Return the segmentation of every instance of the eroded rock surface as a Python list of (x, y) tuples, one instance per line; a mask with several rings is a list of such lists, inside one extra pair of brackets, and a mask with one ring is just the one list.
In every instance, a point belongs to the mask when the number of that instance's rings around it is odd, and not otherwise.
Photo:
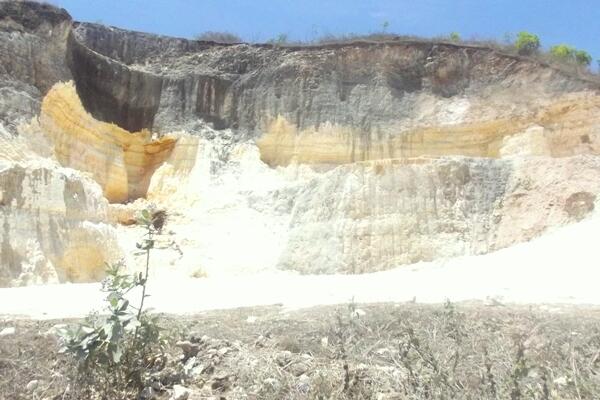
[[(0, 47), (18, 57), (0, 57), (0, 103), (0, 152), (3, 200), (3, 246), (0, 285), (49, 281), (92, 280), (100, 276), (96, 266), (135, 244), (141, 232), (135, 225), (135, 214), (144, 207), (166, 210), (169, 217), (153, 256), (153, 273), (180, 273), (193, 277), (241, 275), (285, 270), (306, 273), (366, 273), (418, 262), (489, 252), (529, 240), (562, 225), (576, 223), (594, 213), (600, 188), (600, 84), (526, 58), (508, 55), (486, 47), (424, 41), (357, 42), (315, 46), (228, 45), (157, 36), (94, 24), (73, 22), (65, 11), (31, 2), (0, 2)], [(132, 269), (141, 260), (128, 255)], [(56, 164), (86, 173), (86, 177)]]
[(0, 125), (4, 125), (12, 134), (16, 133), (18, 125), (38, 115), (42, 96), (58, 81), (72, 79), (65, 60), (67, 37), (71, 29), (72, 20), (67, 12), (47, 4), (32, 2), (0, 1)]
[(0, 286), (7, 286), (45, 283), (98, 281), (104, 274), (104, 261), (117, 261), (121, 253), (114, 228), (106, 224), (108, 204), (96, 183), (72, 170), (64, 169), (50, 163), (10, 163), (2, 161), (0, 165), (0, 241), (1, 245), (0, 260)]
[(156, 168), (169, 156), (175, 140), (167, 135), (153, 141), (149, 131), (129, 132), (114, 124), (97, 121), (88, 114), (81, 104), (73, 85), (69, 83), (58, 83), (48, 93), (43, 100), (40, 118), (41, 131), (49, 138), (53, 146), (56, 158), (62, 165), (90, 173), (102, 187), (106, 198), (112, 202), (125, 202), (145, 196), (150, 179)]

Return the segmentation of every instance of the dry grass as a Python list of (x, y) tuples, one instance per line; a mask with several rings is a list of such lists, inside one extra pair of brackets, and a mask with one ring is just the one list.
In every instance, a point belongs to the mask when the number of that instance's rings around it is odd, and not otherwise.
[(532, 60), (561, 71), (567, 74), (598, 83), (600, 79), (599, 74), (593, 73), (589, 68), (567, 61), (558, 59), (544, 51), (539, 51), (527, 56), (519, 55), (514, 43), (506, 40), (502, 41), (491, 38), (474, 37), (466, 39), (453, 40), (448, 36), (441, 36), (428, 38), (411, 35), (401, 35), (383, 32), (373, 32), (375, 33), (360, 34), (325, 35), (310, 41), (288, 41), (277, 43), (277, 46), (290, 47), (333, 46), (364, 42), (375, 43), (400, 43), (404, 42), (478, 48), (492, 50), (504, 55)]
[[(16, 327), (16, 334), (0, 337), (0, 400), (41, 399), (48, 396), (53, 397), (58, 391), (66, 389), (68, 382), (65, 372), (71, 369), (71, 364), (62, 357), (57, 357), (56, 339), (46, 333), (53, 324), (47, 322), (25, 321), (4, 321), (0, 319), (0, 330), (5, 326), (11, 326)], [(35, 398), (26, 388), (27, 384), (35, 380), (39, 381)]]
[[(551, 312), (536, 308), (472, 305), (425, 306), (410, 304), (396, 305), (382, 304), (356, 307), (326, 307), (286, 313), (276, 307), (213, 312), (193, 317), (164, 317), (164, 325), (169, 327), (171, 347), (169, 365), (157, 379), (158, 398), (168, 399), (168, 387), (182, 382), (196, 392), (191, 398), (266, 399), (594, 399), (600, 391), (600, 310), (561, 308)], [(68, 360), (57, 356), (53, 336), (43, 334), (56, 322), (4, 321), (0, 327), (11, 324), (17, 328), (17, 334), (0, 338), (0, 399), (76, 399), (75, 390), (65, 393), (72, 371)], [(187, 338), (196, 346), (197, 354), (182, 364), (176, 341)], [(30, 391), (25, 387), (33, 378), (39, 381), (37, 389)], [(194, 373), (181, 372), (186, 368), (194, 368)]]

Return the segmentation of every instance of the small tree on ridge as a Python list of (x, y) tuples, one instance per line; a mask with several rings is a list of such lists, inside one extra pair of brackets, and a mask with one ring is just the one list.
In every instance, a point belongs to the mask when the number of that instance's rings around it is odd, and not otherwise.
[(539, 50), (541, 44), (538, 36), (534, 34), (524, 31), (519, 32), (516, 40), (515, 45), (519, 54), (525, 55), (529, 55), (533, 54)]

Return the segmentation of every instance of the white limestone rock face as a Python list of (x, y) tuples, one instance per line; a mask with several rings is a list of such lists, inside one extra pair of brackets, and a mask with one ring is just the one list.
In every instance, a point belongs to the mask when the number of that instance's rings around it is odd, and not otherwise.
[[(148, 193), (148, 200), (169, 213), (168, 223), (153, 254), (152, 265), (156, 273), (181, 274), (196, 277), (218, 277), (246, 275), (276, 270), (278, 258), (286, 242), (291, 212), (295, 196), (314, 173), (308, 168), (289, 168), (272, 169), (261, 161), (258, 149), (252, 142), (237, 143), (221, 138), (207, 139), (181, 132), (170, 158), (153, 174)], [(120, 228), (122, 237), (130, 236), (125, 246), (132, 246), (141, 233), (136, 227)], [(130, 204), (127, 208), (134, 208), (136, 204)]]
[(102, 277), (105, 261), (114, 261), (122, 256), (114, 228), (103, 222), (107, 220), (107, 202), (97, 184), (73, 170), (58, 167), (49, 161), (31, 161), (23, 163), (0, 161), (0, 286), (15, 286), (69, 281), (73, 282), (96, 281)]
[(542, 157), (517, 157), (509, 159), (492, 159), (455, 157), (438, 159), (420, 164), (357, 164), (339, 167), (312, 180), (298, 194), (292, 212), (287, 241), (277, 267), (307, 273), (366, 273), (425, 261), (442, 260), (459, 256), (484, 254), (538, 237), (552, 229), (582, 220), (593, 211), (600, 188), (600, 181), (589, 177), (600, 176), (600, 156), (582, 155), (557, 159)]
[[(271, 168), (261, 161), (257, 146), (251, 142), (237, 143), (218, 138), (208, 140), (181, 132), (171, 157), (154, 173), (149, 190), (149, 199), (171, 215), (160, 246), (155, 253), (155, 270), (171, 273), (178, 271), (194, 277), (236, 276), (271, 271), (295, 271), (306, 274), (363, 273), (389, 269), (404, 265), (459, 256), (484, 254), (538, 237), (547, 231), (585, 218), (594, 208), (596, 197), (600, 190), (600, 181), (589, 178), (600, 175), (600, 156), (586, 155), (558, 158), (526, 156), (512, 156), (504, 159), (455, 157), (384, 160), (335, 166), (324, 169), (295, 164), (284, 167)], [(124, 237), (136, 231), (128, 241), (131, 247), (139, 231), (121, 227)]]
[(512, 136), (504, 138), (500, 152), (501, 157), (519, 156), (551, 156), (551, 150), (547, 138), (544, 133), (544, 128), (540, 126), (531, 126), (523, 132), (518, 133)]
[(293, 211), (288, 242), (280, 260), (280, 268), (299, 270), (304, 273), (362, 273), (388, 269), (401, 265), (459, 255), (486, 252), (490, 249), (494, 234), (489, 228), (493, 223), (495, 211), (501, 203), (511, 170), (510, 164), (487, 159), (454, 158), (414, 164), (383, 163), (362, 165), (358, 164), (339, 167), (314, 180), (299, 194)]

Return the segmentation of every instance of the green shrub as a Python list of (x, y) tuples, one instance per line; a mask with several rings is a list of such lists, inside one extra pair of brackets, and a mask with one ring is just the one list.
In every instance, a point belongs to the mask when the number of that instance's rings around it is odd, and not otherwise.
[(450, 41), (455, 42), (459, 42), (461, 39), (460, 34), (457, 32), (451, 32), (449, 35), (449, 37)]
[(587, 52), (583, 50), (576, 50), (575, 55), (575, 59), (577, 63), (577, 64), (587, 66), (591, 65), (592, 59), (591, 55)]
[(575, 50), (574, 48), (568, 45), (564, 44), (559, 44), (561, 45), (552, 46), (550, 49), (550, 54), (554, 57), (559, 60), (565, 61), (569, 61), (573, 58)]
[(540, 40), (538, 36), (534, 34), (524, 31), (518, 33), (516, 43), (515, 41), (515, 46), (519, 54), (525, 55), (529, 55), (533, 54), (539, 50), (540, 46)]
[(553, 46), (550, 48), (550, 52), (551, 56), (560, 61), (573, 63), (584, 66), (589, 66), (592, 60), (592, 58), (590, 54), (583, 50), (579, 50), (571, 46), (564, 44)]
[[(63, 346), (60, 351), (73, 357), (77, 364), (79, 373), (75, 382), (76, 390), (88, 396), (94, 393), (100, 393), (102, 398), (116, 398), (124, 394), (137, 395), (146, 387), (150, 372), (161, 363), (156, 360), (164, 360), (164, 351), (165, 343), (161, 336), (161, 329), (158, 323), (158, 317), (150, 315), (144, 307), (149, 268), (150, 252), (154, 245), (153, 236), (159, 228), (156, 216), (164, 214), (157, 213), (153, 216), (145, 209), (139, 220), (146, 229), (143, 241), (135, 245), (146, 254), (146, 267), (144, 273), (130, 274), (123, 273), (124, 263), (120, 262), (107, 267), (107, 276), (102, 283), (102, 291), (106, 293), (108, 317), (90, 314), (84, 322), (63, 329), (58, 333)], [(139, 306), (133, 306), (126, 297), (134, 289), (142, 290)]]

